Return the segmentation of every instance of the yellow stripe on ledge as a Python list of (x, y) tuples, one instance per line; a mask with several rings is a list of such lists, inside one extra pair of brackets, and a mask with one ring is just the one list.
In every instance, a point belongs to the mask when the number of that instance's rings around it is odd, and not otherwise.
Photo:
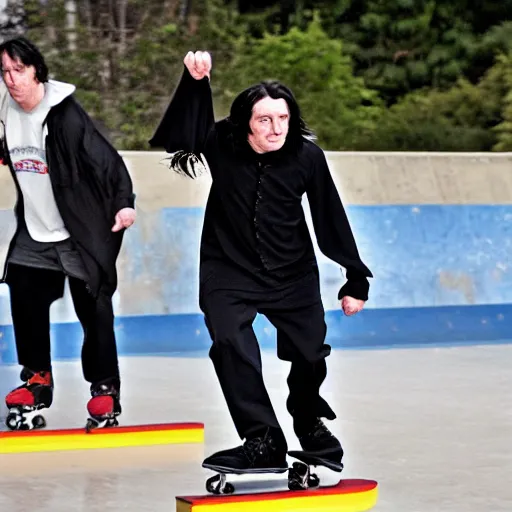
[(181, 497), (176, 498), (176, 512), (260, 512), (265, 509), (274, 512), (309, 512), (364, 512), (373, 508), (377, 504), (378, 490), (377, 482), (370, 480), (341, 480), (336, 486), (303, 491), (279, 491), (275, 492), (232, 495)]
[(101, 449), (158, 445), (200, 443), (204, 442), (204, 425), (200, 423), (174, 423), (169, 424), (147, 425), (135, 427), (116, 427), (94, 430), (89, 433), (84, 432), (86, 428), (66, 430), (38, 430), (7, 432), (0, 432), (0, 454), (76, 450)]

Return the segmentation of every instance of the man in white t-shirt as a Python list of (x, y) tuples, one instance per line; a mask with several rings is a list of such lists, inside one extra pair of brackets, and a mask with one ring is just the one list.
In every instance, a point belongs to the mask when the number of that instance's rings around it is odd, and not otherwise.
[(0, 135), (3, 161), (9, 167), (18, 192), (18, 201), (14, 207), (18, 223), (5, 254), (0, 254), (1, 278), (9, 285), (14, 333), (23, 384), (7, 395), (6, 403), (10, 411), (6, 422), (10, 429), (26, 429), (42, 427), (46, 424), (40, 410), (51, 406), (53, 398), (53, 385), (50, 343), (50, 305), (63, 295), (65, 279), (68, 278), (75, 310), (84, 330), (82, 362), (84, 376), (91, 386), (91, 398), (87, 406), (90, 417), (87, 423), (88, 428), (116, 425), (120, 411), (120, 381), (114, 325), (112, 298), (117, 286), (116, 260), (120, 250), (124, 231), (135, 222), (134, 198), (131, 179), (120, 155), (99, 132), (74, 97), (75, 86), (49, 79), (47, 66), (39, 50), (26, 38), (15, 38), (0, 45), (3, 96), (0, 90)]

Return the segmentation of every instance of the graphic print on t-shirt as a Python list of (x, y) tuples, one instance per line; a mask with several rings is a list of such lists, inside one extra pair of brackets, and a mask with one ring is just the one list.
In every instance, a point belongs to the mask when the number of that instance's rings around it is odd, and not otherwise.
[(34, 136), (34, 130), (25, 130), (14, 134), (22, 133), (10, 151), (11, 161), (22, 193), (24, 206), (23, 210), (25, 222), (30, 236), (38, 242), (57, 242), (68, 238), (69, 234), (66, 229), (55, 201), (52, 185), (50, 178), (50, 172), (44, 148), (36, 146), (33, 140), (18, 140), (24, 138), (38, 140), (42, 139), (37, 132)]
[(36, 147), (30, 146), (26, 147), (17, 147), (12, 149), (11, 153), (14, 169), (17, 172), (25, 172), (37, 174), (48, 174), (48, 168), (44, 151)]

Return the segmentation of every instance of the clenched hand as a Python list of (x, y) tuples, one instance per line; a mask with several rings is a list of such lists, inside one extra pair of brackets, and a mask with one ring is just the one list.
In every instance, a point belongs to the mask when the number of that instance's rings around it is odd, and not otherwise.
[(190, 73), (194, 79), (199, 80), (205, 77), (210, 78), (210, 72), (212, 67), (212, 63), (211, 56), (208, 52), (200, 51), (193, 52), (189, 51), (186, 55), (184, 59), (184, 63)]
[(364, 307), (365, 301), (353, 298), (354, 297), (346, 296), (341, 300), (341, 306), (343, 311), (347, 316), (351, 316), (361, 311)]

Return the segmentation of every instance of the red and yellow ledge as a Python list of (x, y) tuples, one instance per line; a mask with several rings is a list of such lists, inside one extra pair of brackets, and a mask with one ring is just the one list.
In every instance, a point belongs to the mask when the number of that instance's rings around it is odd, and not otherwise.
[(335, 511), (340, 512), (364, 512), (374, 507), (377, 502), (378, 490), (378, 483), (372, 480), (349, 479), (341, 481), (334, 486), (304, 491), (279, 491), (275, 492), (232, 495), (181, 497), (176, 497), (176, 512), (260, 512), (265, 509), (274, 512), (310, 511), (319, 512)]
[(150, 446), (156, 445), (179, 444), (200, 443), (204, 442), (204, 425), (200, 423), (172, 423), (138, 426), (120, 426), (111, 428), (99, 429), (86, 433), (84, 428), (80, 429), (58, 430), (39, 430), (4, 432), (0, 432), (0, 454), (73, 450), (105, 449), (112, 448)]

